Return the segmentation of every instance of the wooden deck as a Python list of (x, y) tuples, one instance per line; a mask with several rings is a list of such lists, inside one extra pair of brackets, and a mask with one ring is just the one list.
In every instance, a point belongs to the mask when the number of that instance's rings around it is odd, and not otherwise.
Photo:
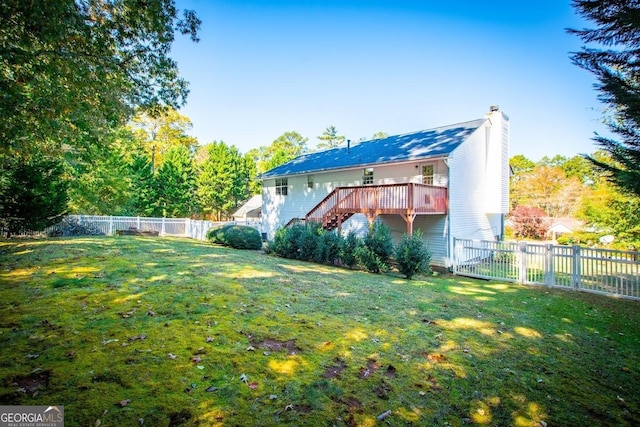
[(446, 187), (433, 186), (415, 183), (372, 185), (360, 186), (338, 187), (306, 215), (305, 220), (319, 222), (327, 229), (334, 229), (338, 227), (351, 216), (357, 213), (365, 214), (371, 224), (378, 215), (389, 214), (401, 215), (407, 223), (407, 232), (412, 233), (412, 225), (416, 215), (446, 214), (448, 207), (448, 192)]

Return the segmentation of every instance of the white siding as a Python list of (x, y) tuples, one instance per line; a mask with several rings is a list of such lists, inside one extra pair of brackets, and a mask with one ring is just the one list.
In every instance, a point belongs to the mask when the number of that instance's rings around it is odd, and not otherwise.
[[(284, 196), (275, 194), (275, 179), (268, 179), (263, 181), (263, 205), (262, 209), (263, 229), (267, 234), (267, 239), (272, 239), (277, 229), (285, 225), (293, 218), (302, 218), (338, 186), (362, 185), (364, 167), (335, 172), (313, 173), (313, 188), (308, 188), (308, 175), (288, 176), (288, 195)], [(434, 184), (446, 187), (448, 178), (446, 165), (442, 159), (438, 160), (376, 166), (372, 165), (374, 169), (374, 184), (388, 184), (395, 183), (422, 182), (420, 164), (434, 164)], [(365, 231), (369, 223), (363, 215), (355, 215), (343, 225), (343, 230), (362, 230), (363, 224)]]
[[(437, 266), (444, 267), (448, 267), (447, 246), (448, 237), (447, 239), (446, 215), (418, 215), (414, 221), (413, 227), (414, 231), (420, 229), (423, 234), (423, 239), (427, 244), (432, 255), (431, 264)], [(407, 225), (403, 218), (398, 215), (383, 215), (379, 217), (381, 221), (390, 228), (393, 238), (396, 243), (400, 242), (407, 229)]]
[(509, 119), (500, 110), (487, 115), (488, 122), (485, 126), (486, 137), (485, 144), (485, 154), (484, 158), (486, 183), (485, 202), (485, 209), (486, 213), (504, 214), (508, 213), (509, 157), (508, 149), (509, 137)]
[(450, 228), (451, 237), (473, 239), (494, 240), (494, 231), (486, 210), (488, 198), (493, 198), (496, 191), (501, 192), (499, 188), (495, 190), (495, 181), (487, 177), (486, 168), (490, 163), (487, 158), (492, 148), (487, 146), (487, 135), (494, 131), (487, 132), (486, 127), (492, 125), (488, 122), (473, 134), (450, 155), (449, 160), (450, 175), (449, 196)]

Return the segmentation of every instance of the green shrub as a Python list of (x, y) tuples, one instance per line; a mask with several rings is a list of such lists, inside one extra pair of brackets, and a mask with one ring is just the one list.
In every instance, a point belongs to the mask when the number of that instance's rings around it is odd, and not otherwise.
[(364, 246), (366, 250), (360, 249), (358, 252), (358, 258), (368, 271), (376, 273), (384, 272), (388, 271), (390, 264), (390, 260), (394, 251), (394, 246), (390, 231), (386, 225), (378, 223), (374, 223), (370, 228), (368, 233), (364, 240)]
[(563, 245), (581, 245), (579, 244), (590, 246), (597, 244), (601, 235), (597, 233), (579, 231), (576, 232), (564, 234), (557, 239), (558, 244)]
[(294, 259), (298, 258), (298, 246), (299, 236), (302, 234), (304, 225), (299, 224), (295, 224), (288, 227), (282, 227), (276, 231), (274, 238), (270, 244), (271, 250), (277, 255), (285, 258)]
[(416, 274), (426, 273), (430, 272), (430, 268), (431, 254), (422, 238), (422, 232), (418, 229), (411, 235), (405, 234), (402, 241), (395, 247), (395, 258), (398, 266), (398, 270), (409, 280)]
[(207, 232), (207, 237), (209, 241), (238, 249), (251, 249), (256, 250), (262, 248), (262, 240), (260, 232), (256, 229), (250, 226), (232, 225), (226, 225), (218, 227), (214, 227)]
[(327, 231), (322, 228), (321, 224), (314, 222), (303, 224), (296, 224), (286, 228), (282, 228), (277, 231), (273, 240), (269, 245), (271, 251), (277, 255), (282, 257), (307, 261), (312, 261), (320, 263), (335, 263), (340, 257), (340, 250), (341, 238), (334, 232)]
[(218, 244), (227, 245), (225, 238), (226, 233), (228, 229), (233, 225), (229, 224), (226, 224), (224, 225), (218, 225), (211, 228), (207, 231), (206, 237), (208, 241)]
[(350, 268), (354, 267), (358, 263), (357, 254), (357, 249), (364, 244), (361, 238), (357, 236), (357, 234), (352, 231), (340, 242), (340, 259), (344, 265)]
[(316, 249), (320, 240), (320, 236), (324, 231), (321, 224), (316, 222), (309, 222), (301, 226), (301, 231), (296, 242), (298, 250), (297, 253), (297, 259), (306, 261), (310, 261), (314, 260)]
[(321, 230), (314, 254), (314, 261), (320, 263), (335, 264), (340, 258), (340, 254), (342, 239), (340, 235), (333, 231)]

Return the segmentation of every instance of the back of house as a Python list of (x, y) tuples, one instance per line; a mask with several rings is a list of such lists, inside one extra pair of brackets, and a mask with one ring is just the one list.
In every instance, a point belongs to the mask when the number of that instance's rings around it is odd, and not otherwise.
[(319, 221), (327, 229), (335, 229), (344, 234), (352, 232), (365, 234), (371, 222), (377, 221), (388, 225), (395, 239), (399, 240), (403, 235), (420, 228), (432, 254), (432, 265), (450, 268), (453, 256), (453, 238), (492, 240), (501, 239), (509, 206), (509, 118), (495, 106), (482, 118), (420, 131), (352, 144), (300, 156), (263, 174), (262, 211), (262, 227), (268, 238), (273, 238), (276, 230), (296, 221)]

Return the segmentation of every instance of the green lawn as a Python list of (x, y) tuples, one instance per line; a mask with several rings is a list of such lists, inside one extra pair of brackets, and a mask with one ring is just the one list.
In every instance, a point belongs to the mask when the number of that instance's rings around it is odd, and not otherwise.
[[(640, 425), (640, 303), (595, 295), (455, 277), (421, 277), (409, 282), (394, 274), (380, 275), (287, 260), (256, 252), (235, 250), (183, 239), (123, 237), (2, 241), (0, 250), (0, 404), (64, 405), (66, 426), (192, 426), (303, 425), (312, 426), (429, 425), (452, 426), (473, 424), (507, 426)], [(391, 411), (381, 422), (376, 417)]]

